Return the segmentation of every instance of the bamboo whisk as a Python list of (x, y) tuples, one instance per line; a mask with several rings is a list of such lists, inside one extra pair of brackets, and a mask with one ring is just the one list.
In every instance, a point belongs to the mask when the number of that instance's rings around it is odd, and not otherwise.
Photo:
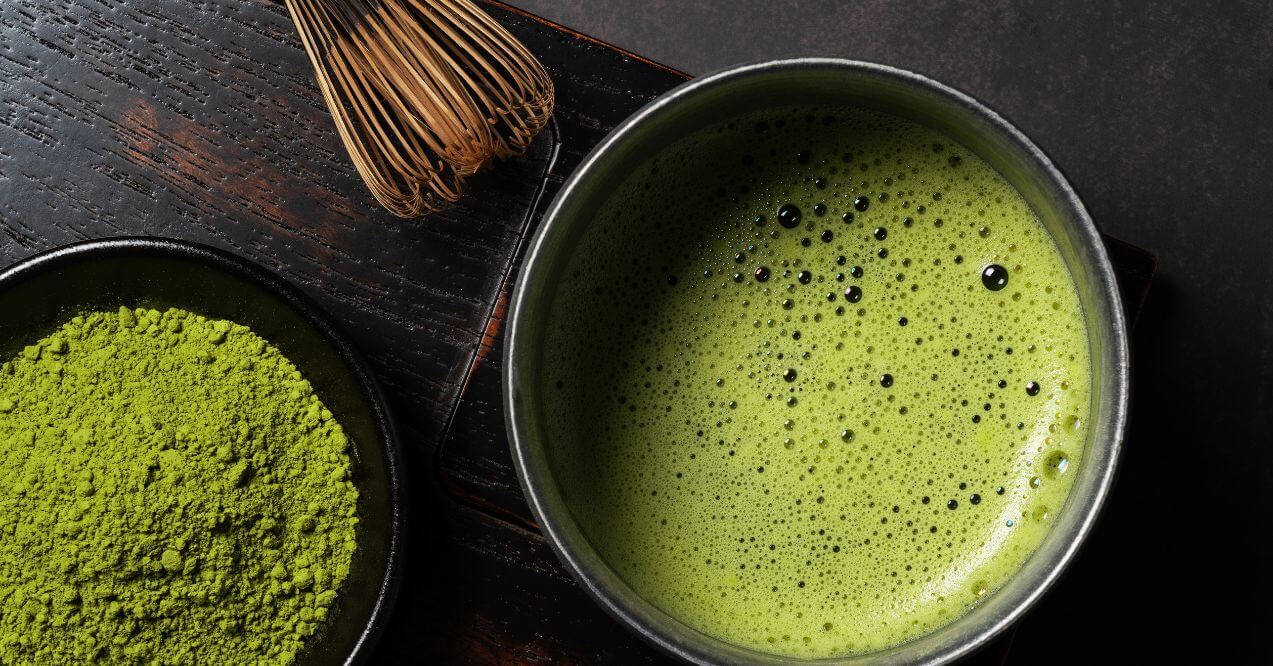
[(521, 43), (469, 0), (285, 0), (314, 68), (318, 83), (350, 157), (374, 196), (394, 215), (411, 218), (461, 198), (465, 178), (495, 159), (522, 153), (548, 121), (553, 108), (553, 85), (544, 68)]

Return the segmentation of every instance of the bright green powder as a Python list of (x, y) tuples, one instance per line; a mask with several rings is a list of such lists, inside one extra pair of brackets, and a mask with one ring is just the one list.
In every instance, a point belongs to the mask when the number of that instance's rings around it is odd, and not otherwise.
[(161, 663), (290, 663), (326, 620), (348, 571), (355, 548), (357, 490), (351, 481), (348, 438), (292, 363), (246, 327), (175, 310), (120, 309), (117, 313), (97, 312), (77, 317), (0, 368), (0, 663), (103, 661)]

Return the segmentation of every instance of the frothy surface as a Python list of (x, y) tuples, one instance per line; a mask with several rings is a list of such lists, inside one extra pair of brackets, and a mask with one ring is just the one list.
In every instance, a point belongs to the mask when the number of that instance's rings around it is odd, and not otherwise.
[(1018, 193), (984, 162), (949, 139), (910, 122), (862, 111), (795, 109), (744, 118), (688, 139), (631, 175), (588, 231), (555, 297), (543, 384), (552, 465), (575, 519), (609, 564), (643, 597), (689, 625), (730, 642), (771, 653), (815, 657), (874, 651), (915, 638), (955, 619), (1002, 585), (1037, 547), (1066, 496), (1083, 450), (1089, 405), (1090, 366), (1087, 336), (1075, 287), (1050, 236)]

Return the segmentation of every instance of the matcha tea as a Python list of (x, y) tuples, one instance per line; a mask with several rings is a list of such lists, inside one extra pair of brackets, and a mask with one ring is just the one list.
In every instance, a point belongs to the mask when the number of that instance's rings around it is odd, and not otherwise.
[(350, 477), (353, 467), (348, 436), (293, 363), (247, 327), (176, 309), (121, 309), (83, 313), (0, 364), (0, 664), (90, 663), (169, 664), (212, 663), (292, 664), (327, 622), (355, 557), (358, 491)]
[(903, 643), (953, 621), (1004, 584), (1043, 540), (1082, 460), (1091, 383), (1087, 331), (1075, 288), (1054, 242), (1021, 196), (980, 158), (932, 130), (890, 117), (846, 109), (796, 109), (741, 119), (692, 137), (632, 174), (592, 225), (561, 282), (546, 343), (545, 401), (552, 465), (574, 517), (609, 564), (640, 595), (686, 624), (726, 641), (765, 652), (810, 657), (863, 653)]

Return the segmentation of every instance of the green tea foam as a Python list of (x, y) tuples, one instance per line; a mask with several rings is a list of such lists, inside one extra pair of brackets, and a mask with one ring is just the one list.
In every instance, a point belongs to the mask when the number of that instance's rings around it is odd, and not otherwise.
[(555, 295), (542, 379), (552, 467), (573, 515), (608, 564), (641, 596), (684, 623), (731, 643), (771, 653), (815, 657), (863, 653), (906, 642), (954, 620), (1003, 585), (1039, 545), (1066, 498), (1083, 452), (1091, 383), (1088, 339), (1076, 289), (1054, 242), (1023, 198), (978, 156), (930, 129), (892, 117), (845, 109), (791, 109), (736, 120), (682, 141), (628, 177), (586, 233)]

